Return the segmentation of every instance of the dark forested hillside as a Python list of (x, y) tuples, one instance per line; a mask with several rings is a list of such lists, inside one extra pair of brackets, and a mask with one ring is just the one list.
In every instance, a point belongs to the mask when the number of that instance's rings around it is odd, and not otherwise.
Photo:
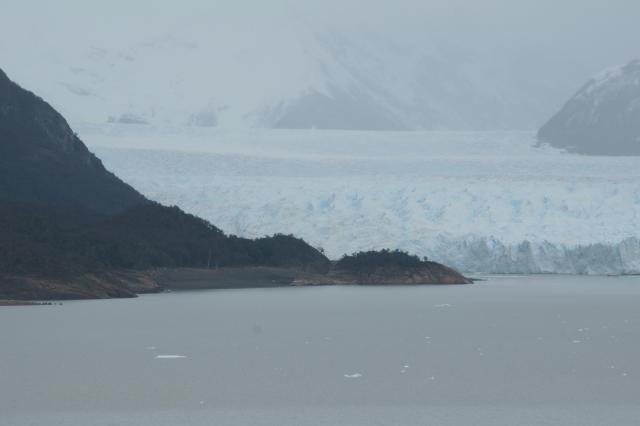
[(450, 284), (464, 284), (473, 282), (456, 271), (441, 264), (423, 259), (399, 250), (382, 250), (362, 252), (342, 257), (334, 266), (333, 275), (339, 279), (350, 281), (362, 284), (423, 284), (427, 283)]
[(335, 265), (335, 269), (355, 273), (359, 273), (365, 271), (369, 271), (375, 268), (385, 268), (394, 267), (409, 268), (418, 267), (427, 262), (426, 260), (421, 260), (418, 256), (412, 255), (402, 251), (396, 250), (383, 250), (379, 251), (374, 251), (360, 252), (342, 257)]
[(71, 206), (104, 213), (116, 213), (144, 201), (144, 197), (104, 168), (100, 160), (93, 155), (71, 129), (64, 118), (45, 101), (14, 83), (0, 69), (0, 200), (18, 200), (28, 202), (48, 203), (67, 207)]
[[(75, 283), (71, 292), (52, 291), (52, 296), (128, 295), (130, 289), (123, 290), (113, 285), (114, 271), (174, 267), (214, 268), (226, 266), (272, 266), (324, 271), (329, 267), (329, 260), (317, 250), (293, 236), (281, 235), (253, 240), (226, 235), (214, 226), (175, 207), (166, 207), (148, 200), (107, 170), (70, 128), (64, 118), (43, 100), (13, 83), (0, 69), (0, 298), (13, 295), (47, 297), (47, 287), (59, 287), (60, 280)], [(47, 280), (34, 284), (35, 291), (28, 291), (17, 287), (33, 282), (34, 277)], [(92, 274), (111, 274), (108, 283), (97, 283)], [(88, 282), (96, 289), (82, 288)]]
[(329, 262), (321, 253), (301, 240), (292, 236), (280, 235), (253, 240), (229, 236), (204, 220), (185, 213), (176, 207), (168, 207), (149, 202), (113, 216), (92, 214), (85, 211), (17, 203), (1, 203), (0, 208), (0, 273), (66, 277), (84, 273), (117, 269), (148, 269), (156, 267), (190, 267), (213, 268), (227, 266), (269, 266), (292, 267), (320, 272), (328, 270)]

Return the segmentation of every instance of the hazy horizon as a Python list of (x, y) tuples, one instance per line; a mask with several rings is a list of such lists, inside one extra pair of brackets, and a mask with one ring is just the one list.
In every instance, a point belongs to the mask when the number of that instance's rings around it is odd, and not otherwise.
[[(593, 75), (610, 66), (625, 64), (640, 55), (637, 44), (629, 41), (640, 39), (640, 3), (629, 1), (512, 2), (504, 0), (466, 1), (312, 1), (303, 3), (288, 1), (190, 1), (171, 4), (150, 2), (127, 3), (121, 0), (105, 3), (70, 0), (61, 2), (27, 1), (4, 8), (0, 21), (1, 66), (11, 78), (39, 93), (75, 122), (103, 122), (129, 113), (157, 123), (183, 124), (195, 116), (208, 114), (220, 126), (435, 129), (536, 129)], [(344, 118), (312, 116), (325, 107), (325, 95)]]

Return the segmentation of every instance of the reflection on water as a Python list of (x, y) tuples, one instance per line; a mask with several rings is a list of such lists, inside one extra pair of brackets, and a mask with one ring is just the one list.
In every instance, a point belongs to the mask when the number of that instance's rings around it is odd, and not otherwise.
[(350, 424), (476, 424), (485, 425), (538, 424), (636, 424), (640, 408), (640, 277), (540, 277), (494, 277), (471, 286), (281, 288), (277, 289), (188, 292), (144, 296), (133, 300), (67, 302), (62, 306), (9, 307), (0, 309), (0, 425), (76, 425), (277, 424), (281, 425)]

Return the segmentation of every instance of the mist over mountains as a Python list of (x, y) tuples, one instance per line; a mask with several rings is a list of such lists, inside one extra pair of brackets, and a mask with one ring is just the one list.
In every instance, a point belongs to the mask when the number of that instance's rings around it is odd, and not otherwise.
[[(73, 122), (238, 127), (362, 129), (381, 130), (438, 129), (534, 129), (544, 122), (587, 77), (612, 64), (625, 62), (637, 55), (633, 44), (615, 42), (640, 36), (628, 2), (562, 2), (550, 16), (545, 6), (493, 0), (472, 3), (461, 1), (340, 2), (232, 1), (215, 2), (191, 1), (173, 5), (138, 2), (134, 5), (118, 0), (101, 6), (72, 0), (52, 4), (41, 1), (28, 1), (7, 11), (0, 18), (0, 52), (5, 69), (21, 84), (32, 87)], [(609, 22), (609, 30), (595, 34), (589, 29), (596, 23)], [(624, 3), (627, 13), (618, 13)]]

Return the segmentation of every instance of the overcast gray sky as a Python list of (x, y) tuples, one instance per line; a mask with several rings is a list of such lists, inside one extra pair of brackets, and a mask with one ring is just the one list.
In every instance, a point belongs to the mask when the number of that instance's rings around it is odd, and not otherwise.
[[(625, 62), (640, 54), (640, 2), (633, 0), (359, 0), (231, 0), (131, 1), (121, 0), (101, 1), (79, 0), (0, 0), (1, 9), (0, 20), (5, 33), (9, 30), (18, 37), (36, 34), (65, 41), (76, 38), (131, 40), (164, 31), (182, 30), (195, 22), (232, 23), (241, 32), (244, 28), (243, 22), (268, 21), (283, 13), (293, 13), (343, 30), (374, 31), (392, 35), (402, 39), (432, 37), (481, 48), (491, 47), (512, 53), (524, 48), (542, 52), (547, 50), (550, 56), (578, 59), (595, 67), (610, 63)], [(3, 38), (4, 45), (16, 40)]]
[[(520, 61), (527, 55), (537, 55), (528, 59), (531, 65), (539, 64), (542, 71), (546, 66), (566, 67), (572, 72), (594, 73), (605, 67), (626, 62), (640, 55), (640, 1), (632, 0), (414, 0), (388, 1), (383, 0), (363, 1), (344, 1), (330, 0), (330, 7), (324, 2), (309, 1), (306, 7), (328, 19), (334, 17), (343, 27), (357, 21), (356, 27), (378, 29), (402, 38), (437, 38), (439, 43), (449, 43), (482, 51), (490, 49)], [(579, 75), (577, 79), (583, 79), (587, 75)]]
[[(640, 1), (634, 0), (283, 0), (186, 0), (177, 1), (123, 0), (100, 1), (78, 0), (0, 0), (0, 53), (4, 54), (0, 66), (12, 71), (12, 63), (23, 57), (17, 74), (24, 74), (25, 62), (41, 68), (38, 56), (26, 57), (30, 51), (71, 51), (93, 46), (123, 48), (169, 34), (199, 39), (204, 37), (224, 39), (229, 45), (248, 46), (255, 39), (267, 39), (284, 25), (303, 25), (325, 33), (336, 32), (363, 38), (394, 40), (402, 45), (419, 46), (424, 52), (433, 49), (451, 63), (471, 57), (476, 65), (485, 60), (488, 66), (509, 68), (509, 75), (517, 85), (530, 86), (528, 93), (544, 92), (552, 101), (541, 110), (548, 116), (591, 76), (606, 67), (623, 64), (640, 56)], [(275, 57), (286, 66), (286, 47), (281, 47)], [(282, 40), (274, 36), (272, 44), (264, 43), (258, 50), (263, 51)], [(167, 62), (168, 67), (178, 65)]]

